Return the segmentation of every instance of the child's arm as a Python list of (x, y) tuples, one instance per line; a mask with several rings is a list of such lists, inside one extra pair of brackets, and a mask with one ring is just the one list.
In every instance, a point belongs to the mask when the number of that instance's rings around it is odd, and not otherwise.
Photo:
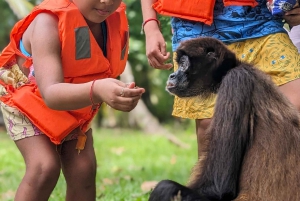
[(164, 38), (161, 32), (160, 31), (159, 24), (154, 20), (148, 20), (151, 19), (156, 19), (156, 11), (152, 8), (152, 4), (157, 0), (141, 0), (142, 9), (143, 15), (143, 23), (142, 28), (145, 34), (146, 38), (146, 54), (148, 58), (148, 61), (151, 66), (155, 68), (164, 69), (169, 69), (173, 66), (172, 65), (171, 63), (165, 64), (165, 62), (169, 59), (170, 55), (170, 54), (166, 49), (166, 43)]
[[(52, 15), (43, 13), (38, 15), (31, 25), (32, 27), (29, 36), (23, 40), (29, 40), (30, 42), (35, 71), (35, 77), (43, 98), (48, 107), (57, 110), (73, 110), (82, 108), (91, 105), (90, 94), (91, 86), (92, 82), (77, 84), (64, 83), (63, 71), (61, 61), (61, 56), (60, 52), (61, 48), (57, 24), (57, 18)], [(130, 88), (126, 87), (126, 84), (118, 80), (109, 78), (95, 81), (92, 93), (93, 101), (94, 103), (105, 102), (115, 109), (123, 111), (129, 111), (133, 109), (144, 92), (144, 88)], [(120, 96), (124, 87), (124, 96)]]

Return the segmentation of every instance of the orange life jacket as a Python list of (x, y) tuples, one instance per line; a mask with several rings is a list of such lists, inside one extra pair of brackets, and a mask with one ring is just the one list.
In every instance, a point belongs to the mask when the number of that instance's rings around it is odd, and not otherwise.
[[(36, 6), (30, 14), (15, 25), (11, 32), (9, 45), (4, 49), (0, 57), (0, 67), (7, 67), (16, 60), (16, 56), (20, 56), (26, 59), (24, 67), (30, 67), (32, 63), (32, 59), (23, 55), (19, 49), (19, 43), (25, 30), (39, 13), (48, 12), (55, 14), (58, 18), (58, 24), (61, 43), (61, 56), (65, 82), (70, 83), (82, 83), (97, 79), (112, 77), (114, 78), (120, 75), (123, 71), (125, 67), (128, 54), (128, 24), (125, 12), (126, 6), (123, 2), (118, 9), (106, 19), (107, 33), (107, 56), (105, 57), (101, 49), (94, 38), (84, 18), (76, 6), (68, 0), (45, 0), (40, 5)], [(18, 88), (14, 88), (11, 84), (0, 81), (5, 88), (8, 94), (0, 97), (1, 101), (10, 106), (17, 108), (31, 120), (33, 124), (49, 137), (53, 143), (60, 144), (65, 137), (73, 130), (79, 127), (82, 132), (86, 132), (89, 124), (96, 113), (97, 109), (93, 111), (91, 106), (77, 110), (67, 111), (59, 111), (53, 110), (47, 107), (42, 99), (38, 87), (33, 83), (28, 83)]]
[[(213, 13), (215, 2), (217, 0), (174, 0), (156, 0), (158, 1), (154, 2), (152, 6), (159, 14), (168, 16), (181, 18), (189, 20), (202, 22), (208, 25), (211, 25), (213, 21)], [(250, 6), (255, 7), (258, 3), (254, 0), (223, 0), (225, 6), (236, 5)]]

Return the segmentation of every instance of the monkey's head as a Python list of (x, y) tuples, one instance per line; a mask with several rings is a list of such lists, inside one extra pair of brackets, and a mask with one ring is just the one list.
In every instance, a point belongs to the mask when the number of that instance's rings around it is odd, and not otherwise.
[(228, 49), (222, 42), (216, 39), (207, 37), (200, 37), (202, 38), (191, 39), (181, 43), (176, 52), (177, 55), (176, 60), (178, 64), (178, 70), (170, 75), (168, 79), (166, 89), (170, 93), (182, 97), (188, 97), (201, 95), (206, 96), (212, 93), (216, 93), (220, 85), (223, 78), (229, 70), (237, 66), (240, 62), (236, 58), (235, 54)]

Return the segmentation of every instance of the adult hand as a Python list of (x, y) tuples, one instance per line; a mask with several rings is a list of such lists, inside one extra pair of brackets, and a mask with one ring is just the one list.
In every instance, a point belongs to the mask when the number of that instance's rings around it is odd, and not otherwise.
[(291, 10), (286, 12), (284, 16), (283, 17), (287, 23), (291, 26), (295, 26), (300, 24), (300, 7), (296, 7)]
[(106, 78), (106, 79), (97, 80), (94, 85), (93, 94), (94, 94), (95, 100), (99, 100), (99, 102), (105, 102), (111, 107), (117, 110), (128, 112), (135, 108), (142, 95), (145, 91), (145, 89), (136, 87), (134, 82), (130, 83), (131, 84), (126, 84), (118, 80), (110, 78)]
[(150, 66), (157, 69), (169, 69), (173, 67), (172, 63), (165, 63), (170, 57), (170, 52), (167, 52), (166, 47), (166, 43), (163, 37), (163, 36), (159, 30), (154, 30), (156, 31), (152, 31), (151, 34), (146, 34), (146, 53), (148, 60)]

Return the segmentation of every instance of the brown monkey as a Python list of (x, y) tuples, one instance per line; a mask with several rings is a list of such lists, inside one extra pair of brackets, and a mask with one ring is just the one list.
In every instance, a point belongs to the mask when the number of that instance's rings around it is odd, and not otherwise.
[(170, 75), (166, 87), (167, 91), (180, 97), (201, 96), (206, 97), (213, 93), (217, 93), (217, 98), (214, 115), (207, 134), (210, 138), (207, 155), (203, 162), (196, 164), (187, 187), (169, 180), (162, 180), (152, 192), (149, 201), (171, 201), (177, 194), (181, 194), (181, 201), (280, 201), (300, 201), (300, 118), (296, 109), (279, 91), (268, 76), (250, 64), (239, 61), (234, 54), (222, 42), (212, 38), (197, 38), (182, 43), (177, 50), (177, 61), (180, 69)]

